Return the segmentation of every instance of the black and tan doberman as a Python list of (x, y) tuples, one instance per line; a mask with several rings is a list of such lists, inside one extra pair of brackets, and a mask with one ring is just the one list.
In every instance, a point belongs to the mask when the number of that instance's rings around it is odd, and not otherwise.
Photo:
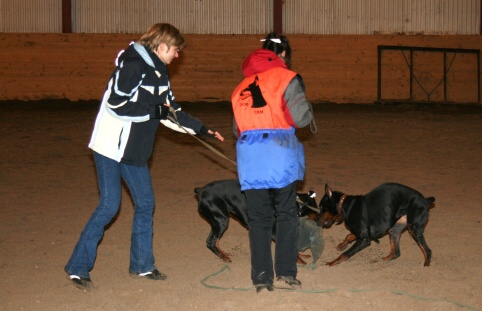
[(341, 263), (363, 249), (370, 245), (371, 241), (376, 241), (388, 233), (390, 240), (391, 249), (390, 254), (383, 259), (390, 260), (400, 257), (400, 250), (399, 243), (402, 232), (407, 229), (422, 251), (425, 261), (423, 266), (429, 266), (431, 259), (431, 251), (424, 238), (424, 231), (429, 215), (429, 209), (434, 206), (435, 198), (431, 197), (426, 198), (419, 192), (406, 186), (395, 183), (384, 183), (364, 195), (347, 195), (338, 191), (333, 191), (329, 186), (325, 184), (325, 193), (320, 202), (320, 217), (318, 221), (318, 225), (328, 229), (334, 223), (339, 224), (344, 221), (345, 225), (350, 232), (343, 242), (338, 245), (337, 250), (344, 250), (350, 242), (355, 242), (349, 249), (344, 252), (336, 259), (326, 264), (332, 266)]
[[(246, 199), (240, 188), (238, 180), (232, 179), (227, 180), (220, 180), (211, 182), (202, 187), (198, 187), (194, 189), (198, 199), (198, 211), (207, 221), (211, 227), (211, 231), (206, 241), (207, 247), (217, 256), (225, 262), (231, 262), (230, 256), (222, 250), (219, 245), (220, 239), (228, 228), (230, 216), (236, 218), (244, 227), (248, 228), (248, 220), (246, 203)], [(315, 199), (316, 194), (312, 191), (308, 193), (297, 193), (297, 209), (300, 222), (298, 244), (298, 250), (301, 252), (310, 247), (314, 263), (320, 258), (324, 245), (321, 229), (316, 224), (319, 214), (317, 203)], [(298, 264), (307, 264), (302, 258), (308, 258), (300, 253), (298, 259)], [(273, 237), (275, 236), (276, 222), (273, 225)]]

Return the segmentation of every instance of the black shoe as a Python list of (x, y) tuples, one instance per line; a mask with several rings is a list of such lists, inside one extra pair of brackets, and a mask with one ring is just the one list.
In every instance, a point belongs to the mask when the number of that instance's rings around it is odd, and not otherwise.
[(167, 275), (166, 275), (162, 273), (156, 269), (153, 270), (149, 272), (138, 274), (130, 273), (131, 276), (136, 277), (148, 279), (153, 280), (163, 280), (167, 279)]
[(267, 289), (269, 291), (273, 291), (274, 289), (274, 288), (272, 284), (257, 284), (255, 285), (256, 291), (257, 293), (261, 292), (263, 289)]
[(90, 278), (83, 278), (76, 275), (68, 275), (69, 280), (78, 288), (82, 290), (88, 291), (92, 289), (94, 287)]
[(301, 288), (301, 282), (292, 276), (279, 276), (281, 277), (277, 277), (276, 281), (274, 283), (274, 287), (278, 289), (297, 289)]

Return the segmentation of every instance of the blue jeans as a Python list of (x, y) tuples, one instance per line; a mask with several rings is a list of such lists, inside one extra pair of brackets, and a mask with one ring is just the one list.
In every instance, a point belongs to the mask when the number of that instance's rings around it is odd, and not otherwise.
[(129, 272), (138, 274), (150, 271), (156, 268), (152, 249), (153, 229), (153, 214), (155, 201), (150, 172), (147, 164), (141, 167), (123, 164), (94, 152), (94, 160), (96, 168), (100, 195), (100, 202), (88, 221), (81, 234), (80, 238), (75, 247), (70, 259), (65, 267), (65, 271), (69, 274), (74, 274), (84, 278), (90, 278), (89, 271), (93, 268), (97, 253), (97, 247), (103, 236), (105, 228), (117, 214), (120, 207), (122, 186), (121, 179), (127, 184), (134, 202), (135, 208), (132, 227)]
[(297, 275), (298, 239), (298, 228), (299, 222), (297, 214), (296, 197), (296, 181), (283, 188), (279, 189), (253, 189), (244, 191), (246, 196), (249, 228), (249, 232), (251, 255), (251, 277), (254, 284), (268, 284), (273, 283), (274, 278), (272, 254), (271, 249), (273, 220), (276, 213), (275, 261), (274, 268), (277, 276), (293, 276), (295, 279)]

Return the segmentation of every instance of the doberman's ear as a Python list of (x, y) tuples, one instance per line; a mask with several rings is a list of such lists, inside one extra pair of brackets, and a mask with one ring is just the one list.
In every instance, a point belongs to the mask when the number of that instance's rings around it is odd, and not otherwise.
[(328, 185), (329, 184), (325, 184), (325, 194), (329, 197), (331, 198), (332, 194), (332, 190), (331, 189)]

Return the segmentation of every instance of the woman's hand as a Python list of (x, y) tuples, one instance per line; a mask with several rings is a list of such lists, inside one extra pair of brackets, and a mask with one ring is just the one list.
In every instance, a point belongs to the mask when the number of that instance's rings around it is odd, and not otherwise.
[(203, 125), (200, 130), (200, 133), (204, 135), (210, 136), (219, 139), (220, 141), (224, 141), (224, 137), (218, 132), (210, 129)]
[(213, 132), (212, 130), (208, 130), (208, 134), (216, 138), (221, 141), (224, 141), (224, 138), (219, 132), (215, 131)]

